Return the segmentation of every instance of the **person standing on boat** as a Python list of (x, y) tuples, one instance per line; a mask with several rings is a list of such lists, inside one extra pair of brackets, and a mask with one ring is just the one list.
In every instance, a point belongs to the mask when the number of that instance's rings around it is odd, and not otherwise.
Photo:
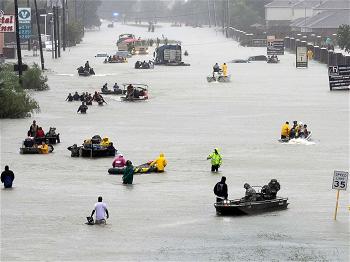
[(9, 170), (9, 165), (8, 167), (6, 164), (5, 169), (1, 174), (1, 181), (4, 185), (5, 188), (12, 188), (12, 184), (15, 177), (13, 171)]
[(246, 201), (255, 201), (256, 199), (256, 191), (247, 183), (245, 183), (244, 186), (245, 190), (246, 188), (245, 197), (243, 199)]
[(226, 63), (223, 63), (222, 68), (223, 76), (226, 77), (227, 75), (227, 67)]
[(219, 73), (220, 71), (220, 65), (219, 67), (218, 63), (215, 63), (214, 67), (213, 65), (213, 79), (215, 77), (215, 73)]
[[(91, 219), (96, 212), (96, 215), (95, 224), (105, 224), (107, 219), (109, 218), (109, 213), (107, 207), (107, 205), (103, 202), (102, 201), (102, 196), (100, 196), (98, 197), (98, 201), (95, 205), (93, 210), (91, 214)], [(105, 216), (106, 213), (106, 218)]]
[(167, 164), (167, 161), (164, 155), (164, 153), (160, 153), (159, 157), (152, 162), (151, 161), (150, 168), (154, 166), (157, 173), (158, 172), (164, 172), (165, 168)]
[(122, 180), (123, 180), (123, 184), (132, 184), (133, 182), (134, 168), (131, 161), (129, 160), (126, 161), (126, 166), (124, 170)]
[(216, 184), (213, 190), (214, 192), (214, 193), (217, 197), (216, 201), (218, 202), (222, 202), (222, 201), (227, 199), (228, 197), (228, 188), (226, 182), (225, 184), (226, 178), (225, 176), (222, 176), (221, 181)]
[(85, 71), (89, 72), (90, 70), (89, 60), (88, 62), (87, 60), (84, 67)]
[(29, 129), (28, 134), (28, 136), (33, 137), (37, 136), (36, 135), (36, 133), (38, 129), (38, 125), (37, 125), (35, 120), (33, 120), (33, 122)]
[(207, 160), (211, 159), (211, 172), (218, 172), (218, 170), (222, 163), (222, 157), (219, 153), (219, 152), (218, 148), (215, 148), (213, 153), (208, 156), (207, 159)]
[(290, 130), (289, 123), (288, 121), (282, 126), (281, 133), (281, 139), (287, 139), (289, 136)]

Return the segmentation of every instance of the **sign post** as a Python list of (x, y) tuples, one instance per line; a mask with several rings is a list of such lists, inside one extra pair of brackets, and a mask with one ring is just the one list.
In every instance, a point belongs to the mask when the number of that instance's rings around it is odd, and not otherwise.
[(284, 55), (284, 40), (282, 39), (275, 39), (275, 36), (267, 36), (266, 46), (267, 48), (267, 55), (269, 56), (276, 55)]
[(31, 8), (18, 8), (19, 29), (20, 39), (25, 40), (27, 40), (31, 38), (32, 31), (31, 28)]
[(350, 87), (350, 65), (338, 65), (336, 66), (329, 66), (328, 70), (329, 80), (330, 90), (337, 89), (349, 89)]
[(308, 66), (307, 49), (307, 47), (299, 46), (297, 47), (296, 48), (296, 68), (307, 68)]
[(345, 190), (347, 189), (348, 177), (348, 172), (342, 171), (334, 171), (333, 181), (332, 185), (332, 189), (336, 189), (337, 190), (336, 199), (336, 203), (334, 215), (334, 220), (336, 220), (337, 216), (338, 207), (339, 197), (340, 190)]

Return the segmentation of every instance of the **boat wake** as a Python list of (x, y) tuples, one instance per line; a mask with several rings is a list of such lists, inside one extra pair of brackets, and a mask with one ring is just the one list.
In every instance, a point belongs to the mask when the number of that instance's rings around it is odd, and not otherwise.
[(295, 138), (297, 139), (292, 139), (288, 141), (290, 142), (284, 144), (289, 144), (293, 145), (297, 144), (302, 145), (312, 145), (316, 144), (315, 142), (308, 140), (300, 138)]
[(55, 74), (58, 76), (71, 76), (71, 77), (75, 75), (73, 74)]

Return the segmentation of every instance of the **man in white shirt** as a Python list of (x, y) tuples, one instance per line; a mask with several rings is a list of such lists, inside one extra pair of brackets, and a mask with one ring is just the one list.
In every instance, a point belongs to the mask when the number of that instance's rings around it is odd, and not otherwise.
[[(103, 201), (102, 203), (102, 198), (100, 195), (98, 198), (98, 202), (95, 204), (94, 209), (91, 214), (91, 219), (96, 211), (96, 217), (95, 224), (99, 224), (106, 223), (106, 219), (110, 218), (109, 217), (109, 215), (107, 207), (105, 203)], [(106, 217), (105, 219), (105, 215), (106, 213)]]

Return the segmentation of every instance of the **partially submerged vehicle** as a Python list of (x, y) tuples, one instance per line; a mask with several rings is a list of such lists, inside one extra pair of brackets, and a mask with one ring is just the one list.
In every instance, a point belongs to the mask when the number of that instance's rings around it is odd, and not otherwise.
[(108, 54), (106, 53), (98, 53), (94, 56), (97, 57), (108, 57)]
[(267, 57), (264, 55), (259, 55), (257, 56), (250, 56), (248, 59), (248, 61), (267, 61)]
[(232, 59), (230, 63), (249, 63), (249, 60), (241, 59), (234, 59), (233, 61)]
[(220, 83), (230, 82), (231, 75), (229, 75), (225, 76), (220, 73), (216, 73), (213, 75), (207, 76), (207, 80), (209, 83), (212, 82), (222, 82)]
[(187, 64), (182, 61), (182, 56), (181, 45), (175, 44), (177, 45), (164, 45), (157, 48), (156, 49), (154, 55), (154, 60), (156, 65), (178, 66), (188, 66), (191, 64)]
[(269, 212), (287, 209), (288, 204), (288, 198), (276, 197), (278, 198), (268, 200), (246, 201), (242, 201), (241, 199), (231, 200), (223, 200), (225, 201), (215, 203), (214, 206), (218, 215), (232, 215), (236, 216), (243, 215), (250, 215), (257, 214), (265, 212)]
[(147, 41), (145, 40), (139, 39), (135, 39), (132, 44), (133, 47), (132, 52), (133, 55), (141, 55), (148, 54), (148, 48), (149, 46)]
[(135, 36), (132, 34), (126, 34), (128, 33), (119, 35), (119, 38), (117, 42), (118, 51), (129, 51), (128, 47), (128, 43), (124, 41), (130, 39), (135, 39)]
[(138, 84), (124, 83), (123, 85), (123, 89), (126, 95), (121, 97), (121, 101), (128, 101), (132, 102), (137, 101), (143, 101), (148, 99), (148, 85), (144, 84)]

